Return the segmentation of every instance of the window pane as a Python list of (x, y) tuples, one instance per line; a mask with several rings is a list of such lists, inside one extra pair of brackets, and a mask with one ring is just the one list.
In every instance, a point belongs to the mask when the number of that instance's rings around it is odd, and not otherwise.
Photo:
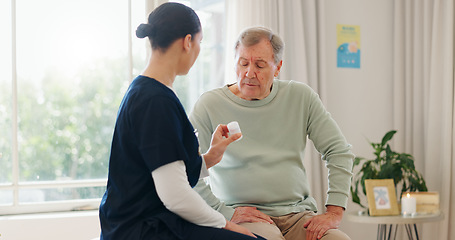
[(191, 111), (194, 104), (202, 93), (214, 88), (223, 86), (224, 82), (224, 52), (225, 48), (224, 23), (224, 0), (213, 0), (209, 1), (203, 0), (188, 0), (186, 1), (178, 1), (191, 7), (195, 10), (199, 17), (201, 22), (203, 34), (203, 39), (201, 45), (201, 50), (198, 58), (187, 76), (179, 76), (174, 83), (174, 88), (177, 92), (180, 99), (187, 112)]
[(64, 180), (98, 178), (105, 178), (107, 174), (107, 167), (114, 122), (121, 99), (128, 85), (128, 63), (127, 59), (128, 43), (127, 0), (17, 0), (17, 59), (18, 87), (19, 161), (20, 181)]
[(5, 205), (12, 205), (13, 201), (13, 191), (11, 190), (0, 190), (0, 206)]
[(69, 188), (43, 189), (25, 189), (19, 191), (19, 203), (36, 203), (52, 201), (76, 200), (79, 199), (91, 199), (98, 198), (103, 195), (106, 189), (103, 185), (103, 187), (91, 187)]
[(131, 2), (132, 13), (131, 16), (131, 33), (132, 43), (133, 65), (133, 77), (137, 76), (144, 70), (147, 63), (147, 49), (146, 47), (149, 43), (148, 38), (144, 38), (148, 41), (136, 37), (136, 30), (138, 26), (142, 23), (146, 23), (148, 15), (145, 10), (146, 5), (145, 0), (135, 0)]
[[(12, 73), (11, 28), (12, 21), (11, 20), (11, 1), (0, 1), (0, 37), (0, 63), (0, 130), (0, 183), (10, 183), (12, 180), (12, 157), (11, 153), (12, 145), (11, 146), (12, 138), (12, 121), (11, 123), (12, 113), (11, 111), (12, 107)], [(1, 199), (0, 204), (2, 204)]]

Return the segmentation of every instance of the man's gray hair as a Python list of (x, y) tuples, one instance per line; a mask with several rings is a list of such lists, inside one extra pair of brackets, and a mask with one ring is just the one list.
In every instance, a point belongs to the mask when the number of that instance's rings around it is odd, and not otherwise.
[(240, 44), (246, 47), (249, 47), (257, 44), (263, 39), (269, 40), (271, 44), (273, 49), (274, 57), (275, 64), (278, 64), (282, 59), (283, 54), (284, 50), (284, 44), (281, 38), (271, 30), (265, 27), (260, 26), (251, 27), (243, 30), (240, 34), (235, 44), (235, 48), (234, 49), (236, 53), (238, 48)]

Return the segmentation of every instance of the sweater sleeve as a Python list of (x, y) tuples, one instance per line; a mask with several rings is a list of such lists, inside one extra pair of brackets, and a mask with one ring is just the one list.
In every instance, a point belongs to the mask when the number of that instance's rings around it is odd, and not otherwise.
[(210, 186), (202, 179), (200, 179), (196, 186), (194, 188), (195, 191), (205, 200), (207, 204), (217, 211), (221, 213), (226, 219), (230, 220), (232, 217), (235, 211), (235, 209), (231, 207), (225, 205), (225, 203), (221, 201), (215, 196), (211, 190)]
[(188, 182), (184, 162), (180, 160), (162, 166), (156, 169), (151, 173), (154, 181), (157, 193), (166, 208), (188, 221), (198, 225), (220, 228), (224, 227), (226, 224), (226, 220), (223, 215), (213, 209), (202, 199), (200, 195), (193, 190)]
[(326, 205), (331, 205), (340, 206), (344, 208), (347, 206), (352, 174), (352, 168), (354, 155), (351, 151), (351, 145), (348, 144), (339, 127), (332, 117), (329, 112), (327, 112), (317, 94), (313, 92), (311, 103), (309, 107), (308, 132), (308, 136), (313, 142), (315, 147), (322, 156), (322, 160), (324, 160), (328, 169), (328, 187)]

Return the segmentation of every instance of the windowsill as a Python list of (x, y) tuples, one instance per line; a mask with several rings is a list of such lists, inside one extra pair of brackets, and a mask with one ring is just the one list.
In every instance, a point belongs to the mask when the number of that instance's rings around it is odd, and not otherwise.
[(13, 220), (25, 220), (46, 219), (57, 219), (66, 218), (83, 217), (98, 216), (98, 209), (93, 210), (74, 211), (56, 212), (34, 213), (22, 214), (18, 214), (6, 215), (0, 216), (0, 221)]
[(0, 206), (0, 217), (5, 216), (35, 215), (40, 213), (47, 214), (71, 212), (77, 212), (94, 210), (98, 210), (100, 204), (101, 198), (99, 199), (73, 200), (57, 201), (42, 202), (34, 203), (24, 203), (17, 206), (12, 206), (6, 205)]

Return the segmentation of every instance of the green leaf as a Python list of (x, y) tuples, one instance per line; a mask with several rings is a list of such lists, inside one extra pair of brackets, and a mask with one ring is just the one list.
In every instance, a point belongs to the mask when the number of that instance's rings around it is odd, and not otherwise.
[(353, 202), (359, 204), (361, 207), (366, 208), (361, 202), (356, 190), (355, 194), (352, 190), (351, 188), (351, 194)]
[(395, 130), (391, 130), (393, 131), (388, 131), (390, 132), (386, 133), (382, 140), (381, 145), (384, 146), (387, 142), (391, 140), (394, 135), (397, 131)]
[(392, 161), (393, 155), (394, 155), (392, 150), (391, 149), (389, 144), (387, 144), (385, 151), (385, 161), (387, 162)]
[(362, 160), (364, 160), (364, 158), (359, 157), (355, 157), (353, 164), (353, 167), (359, 165)]

